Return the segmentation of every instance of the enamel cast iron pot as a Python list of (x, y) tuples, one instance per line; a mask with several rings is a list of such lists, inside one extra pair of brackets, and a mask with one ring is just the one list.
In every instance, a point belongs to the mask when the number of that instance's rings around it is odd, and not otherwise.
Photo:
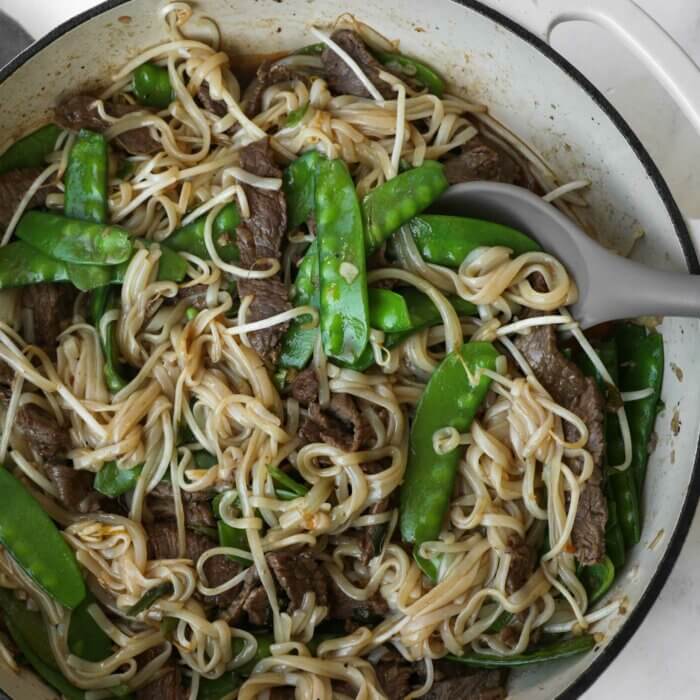
[[(643, 60), (700, 131), (700, 73), (683, 51), (630, 0), (487, 0), (488, 6), (474, 0), (401, 0), (322, 2), (303, 0), (198, 0), (196, 8), (217, 20), (229, 53), (238, 55), (294, 49), (310, 42), (309, 26), (329, 24), (341, 12), (350, 12), (388, 37), (400, 40), (401, 50), (435, 65), (446, 77), (489, 106), (493, 114), (543, 154), (563, 181), (584, 178), (592, 180), (589, 198), (593, 218), (602, 239), (623, 245), (639, 227), (647, 234), (635, 248), (635, 257), (653, 267), (700, 272), (689, 228), (652, 159), (621, 117), (595, 88), (546, 42), (555, 25), (580, 18), (605, 25)], [(668, 577), (688, 531), (700, 493), (700, 405), (696, 388), (700, 379), (700, 324), (694, 320), (665, 319), (660, 328), (665, 340), (667, 368), (662, 397), (666, 408), (657, 421), (658, 444), (650, 460), (644, 497), (644, 531), (609, 597), (626, 595), (625, 612), (599, 624), (600, 645), (590, 654), (512, 674), (509, 697), (524, 700), (578, 697), (606, 669), (639, 626)], [(109, 0), (57, 28), (0, 71), (0, 152), (11, 141), (46, 119), (57, 99), (84, 86), (102, 82), (131, 57), (165, 38), (156, 0)], [(0, 687), (15, 699), (56, 697), (26, 670), (17, 677), (0, 665)]]

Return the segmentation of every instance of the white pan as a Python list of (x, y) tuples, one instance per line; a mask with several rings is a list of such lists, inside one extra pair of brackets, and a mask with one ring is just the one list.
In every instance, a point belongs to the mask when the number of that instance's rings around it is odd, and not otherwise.
[[(242, 55), (292, 49), (311, 42), (309, 25), (329, 23), (347, 10), (389, 37), (400, 39), (402, 51), (425, 59), (472, 96), (486, 103), (494, 114), (545, 156), (564, 181), (584, 177), (592, 180), (590, 202), (601, 238), (620, 244), (640, 227), (647, 233), (635, 248), (635, 257), (653, 267), (700, 272), (688, 226), (653, 161), (618, 113), (576, 69), (547, 45), (550, 29), (565, 20), (586, 19), (604, 24), (643, 59), (700, 131), (700, 79), (697, 68), (660, 28), (629, 0), (489, 0), (493, 10), (474, 0), (400, 0), (324, 2), (300, 0), (201, 0), (195, 6), (218, 21), (230, 53)], [(578, 697), (610, 664), (641, 623), (667, 579), (686, 536), (700, 495), (700, 469), (697, 456), (700, 427), (700, 404), (697, 387), (700, 383), (700, 325), (698, 321), (666, 319), (660, 328), (665, 338), (667, 367), (662, 398), (667, 406), (657, 422), (658, 444), (649, 464), (644, 502), (645, 524), (641, 543), (631, 552), (628, 563), (609, 596), (627, 596), (626, 612), (600, 624), (601, 644), (592, 654), (514, 674), (510, 685), (511, 697), (520, 700)], [(8, 142), (46, 118), (59, 96), (105, 80), (129, 58), (164, 38), (158, 3), (152, 0), (110, 0), (60, 26), (0, 71), (0, 152)], [(55, 697), (27, 671), (16, 677), (0, 666), (0, 686), (14, 699)], [(663, 648), (670, 653), (670, 638)]]

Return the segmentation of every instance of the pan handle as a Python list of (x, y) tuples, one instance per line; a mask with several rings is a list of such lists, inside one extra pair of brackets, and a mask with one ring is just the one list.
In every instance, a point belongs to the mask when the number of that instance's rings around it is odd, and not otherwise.
[(541, 0), (534, 2), (491, 0), (486, 4), (505, 11), (548, 43), (554, 29), (561, 24), (573, 21), (588, 21), (607, 29), (643, 62), (675, 101), (696, 130), (700, 134), (700, 69), (678, 43), (648, 14), (632, 0)]

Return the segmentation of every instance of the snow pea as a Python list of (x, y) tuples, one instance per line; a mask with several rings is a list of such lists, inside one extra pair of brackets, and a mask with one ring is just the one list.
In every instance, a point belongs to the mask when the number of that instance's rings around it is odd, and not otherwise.
[(216, 679), (212, 679), (201, 677), (197, 696), (197, 700), (219, 700), (230, 695), (238, 688), (242, 685), (242, 678), (234, 672), (229, 672), (224, 675)]
[(367, 345), (369, 334), (369, 318), (365, 251), (362, 216), (353, 181), (344, 161), (337, 159), (321, 161), (318, 172), (315, 199), (320, 281), (320, 324), (322, 341), (326, 354), (333, 358), (351, 362), (359, 358)]
[(68, 267), (65, 263), (44, 254), (22, 241), (14, 241), (0, 248), (0, 289), (22, 286), (44, 282), (54, 282), (69, 281)]
[(281, 470), (275, 467), (268, 466), (268, 471), (273, 481), (284, 490), (289, 492), (295, 496), (293, 497), (302, 497), (306, 495), (309, 490), (308, 486), (297, 481)]
[(374, 328), (394, 333), (411, 330), (413, 326), (408, 306), (404, 297), (400, 294), (389, 289), (377, 288), (368, 288), (368, 295), (370, 314), (370, 326)]
[(0, 174), (13, 170), (44, 166), (46, 162), (46, 156), (54, 151), (56, 142), (62, 131), (56, 124), (47, 124), (15, 142), (0, 156)]
[(463, 655), (448, 655), (448, 659), (471, 667), (488, 668), (505, 668), (525, 666), (552, 660), (565, 658), (590, 651), (595, 647), (596, 643), (594, 635), (585, 634), (580, 636), (554, 642), (531, 649), (521, 654), (509, 656), (503, 656), (470, 652)]
[(646, 398), (626, 403), (625, 407), (629, 423), (632, 440), (632, 462), (629, 468), (634, 477), (638, 494), (641, 499), (649, 453), (649, 444), (654, 427), (663, 379), (664, 363), (663, 337), (657, 332), (647, 332), (643, 327), (630, 323), (624, 323), (617, 326), (615, 334), (620, 362), (619, 369), (619, 386), (622, 393), (652, 388), (652, 394)]
[[(241, 220), (239, 211), (234, 203), (230, 203), (223, 207), (214, 219), (212, 226), (212, 240), (219, 256), (227, 263), (238, 261), (240, 256), (239, 251), (235, 243), (235, 231)], [(167, 247), (173, 251), (190, 253), (204, 259), (210, 259), (204, 239), (206, 215), (203, 216), (173, 232), (164, 242)]]
[(591, 607), (600, 600), (611, 587), (615, 579), (616, 573), (616, 569), (610, 558), (606, 556), (603, 561), (597, 564), (582, 567), (578, 575), (586, 590), (588, 595), (588, 603)]
[(418, 548), (424, 542), (437, 539), (449, 506), (458, 466), (459, 448), (442, 455), (436, 453), (433, 447), (433, 434), (440, 429), (452, 426), (462, 433), (468, 429), (492, 382), (487, 376), (478, 374), (480, 369), (495, 370), (498, 352), (489, 342), (470, 342), (446, 356), (432, 375), (418, 404), (411, 428), (408, 461), (403, 483), (400, 490), (400, 528), (403, 541), (414, 544), (414, 557), (424, 572), (434, 580), (438, 579), (436, 562), (419, 557)]
[(313, 215), (315, 208), (315, 191), (316, 177), (320, 163), (326, 159), (319, 151), (313, 150), (305, 153), (295, 160), (285, 169), (283, 179), (283, 188), (287, 203), (288, 229), (293, 230), (310, 219)]
[(210, 454), (204, 450), (201, 450), (194, 453), (193, 461), (196, 467), (200, 469), (210, 469), (218, 464), (218, 460), (215, 455)]
[(308, 111), (309, 103), (307, 102), (302, 105), (289, 113), (285, 122), (285, 127), (293, 127), (299, 124), (302, 120)]
[(17, 238), (24, 241), (41, 252), (58, 260), (80, 264), (112, 265), (128, 261), (132, 252), (132, 243), (127, 231), (118, 227), (85, 221), (62, 216), (54, 213), (38, 211), (27, 211), (20, 220), (15, 233)]
[(142, 470), (142, 465), (138, 465), (128, 469), (120, 469), (114, 460), (104, 464), (100, 471), (96, 473), (93, 484), (95, 490), (111, 498), (116, 498), (135, 488)]
[(135, 617), (141, 613), (149, 609), (156, 601), (165, 596), (172, 594), (173, 587), (171, 582), (165, 582), (149, 590), (132, 606), (125, 613), (131, 617)]
[[(263, 659), (268, 658), (272, 655), (271, 649), (271, 645), (275, 643), (274, 637), (266, 633), (257, 633), (254, 635), (257, 642), (257, 648), (255, 654), (252, 659), (236, 670), (244, 676), (249, 676), (252, 672), (257, 663)], [(235, 637), (232, 641), (232, 649), (234, 655), (238, 654), (243, 648), (243, 640)]]
[(294, 51), (292, 55), (321, 55), (326, 45), (322, 42), (312, 44), (308, 45)]
[(504, 246), (511, 249), (516, 255), (540, 250), (539, 245), (533, 240), (512, 228), (491, 222), (466, 217), (439, 215), (423, 215), (412, 218), (407, 226), (423, 258), (431, 263), (453, 267), (458, 267), (469, 253), (480, 246)]
[(414, 80), (427, 88), (429, 92), (441, 98), (445, 89), (445, 82), (441, 76), (434, 70), (424, 63), (415, 59), (399, 54), (381, 51), (376, 49), (372, 52), (379, 62), (395, 74), (401, 77), (406, 77)]
[(29, 610), (24, 601), (18, 600), (10, 589), (0, 588), (0, 607), (5, 621), (13, 623), (21, 631), (26, 643), (43, 663), (55, 667), (55, 661), (42, 615), (36, 610)]
[(104, 356), (105, 357), (104, 374), (107, 386), (112, 393), (116, 393), (127, 385), (128, 381), (125, 377), (125, 369), (119, 361), (118, 348), (116, 337), (116, 320), (102, 326), (100, 320), (105, 311), (116, 307), (117, 297), (114, 289), (110, 289), (102, 307), (98, 308), (97, 303), (92, 311), (101, 312), (95, 322), (96, 327), (98, 328)]
[(111, 640), (88, 612), (88, 607), (96, 602), (93, 596), (89, 592), (86, 597), (72, 613), (68, 634), (68, 643), (71, 653), (81, 658), (94, 662), (102, 661), (112, 654), (113, 644)]
[(167, 68), (148, 63), (144, 63), (135, 69), (133, 73), (133, 92), (138, 102), (143, 105), (160, 109), (166, 109), (174, 99), (174, 95)]
[(108, 146), (104, 135), (83, 129), (79, 133), (76, 141), (71, 150), (64, 180), (65, 188), (64, 214), (68, 217), (103, 224), (108, 221)]
[(435, 161), (425, 161), (422, 165), (402, 173), (369, 192), (362, 200), (362, 209), (367, 252), (370, 253), (378, 249), (389, 236), (435, 201), (449, 187), (444, 172), (443, 165)]
[[(220, 546), (225, 547), (230, 547), (246, 551), (250, 550), (245, 529), (235, 528), (229, 525), (222, 520), (218, 520), (217, 524), (219, 541)], [(250, 560), (245, 558), (232, 555), (226, 555), (230, 559), (239, 564), (246, 566), (250, 564)]]
[(5, 468), (0, 468), (0, 541), (25, 572), (44, 590), (63, 606), (74, 610), (85, 597), (86, 588), (73, 552), (62, 537), (50, 517), (19, 480)]

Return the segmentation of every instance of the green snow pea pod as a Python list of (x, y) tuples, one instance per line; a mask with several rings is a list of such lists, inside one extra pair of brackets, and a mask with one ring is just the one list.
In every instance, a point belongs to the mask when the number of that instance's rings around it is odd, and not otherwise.
[(441, 76), (434, 70), (424, 63), (415, 59), (399, 54), (381, 51), (373, 49), (373, 53), (380, 63), (396, 74), (404, 77), (411, 78), (427, 88), (429, 92), (441, 98), (445, 89), (445, 82)]
[(54, 213), (38, 211), (27, 211), (20, 220), (15, 233), (17, 237), (41, 252), (58, 260), (79, 264), (112, 265), (124, 262), (130, 258), (132, 250), (132, 243), (127, 231), (118, 227), (69, 218)]
[(320, 281), (320, 322), (322, 342), (327, 356), (352, 363), (359, 358), (367, 345), (369, 334), (369, 318), (365, 251), (362, 216), (353, 181), (344, 161), (337, 159), (323, 161), (319, 166), (315, 195)]
[(102, 661), (112, 654), (113, 648), (112, 641), (95, 621), (88, 611), (88, 607), (96, 602), (89, 592), (86, 597), (71, 614), (70, 624), (68, 634), (68, 643), (71, 653), (81, 658), (94, 662)]
[[(248, 662), (236, 671), (244, 676), (249, 676), (258, 662), (271, 656), (271, 645), (275, 643), (274, 637), (271, 634), (262, 633), (254, 635), (257, 642), (257, 649), (253, 658)], [(236, 655), (243, 649), (243, 640), (239, 638), (232, 639), (233, 654)]]
[(25, 572), (44, 590), (63, 606), (74, 610), (86, 596), (85, 584), (73, 553), (46, 512), (19, 481), (5, 468), (0, 468), (0, 541)]
[(311, 44), (300, 48), (293, 52), (293, 55), (321, 55), (326, 45), (322, 41), (317, 43)]
[(449, 187), (442, 164), (435, 161), (425, 161), (422, 165), (402, 173), (371, 191), (361, 200), (367, 252), (371, 253), (380, 247), (387, 238), (404, 224), (432, 204)]
[(287, 203), (288, 229), (293, 230), (311, 218), (315, 209), (315, 192), (316, 178), (320, 163), (327, 159), (318, 151), (314, 150), (305, 153), (295, 160), (285, 169), (283, 179), (283, 188)]
[(22, 633), (24, 640), (38, 658), (44, 663), (55, 668), (56, 664), (50, 644), (44, 620), (40, 612), (28, 609), (25, 602), (16, 598), (12, 591), (4, 588), (0, 588), (0, 607), (5, 621), (13, 623)]
[(418, 404), (411, 429), (407, 467), (400, 491), (400, 528), (403, 541), (414, 544), (414, 556), (425, 573), (434, 580), (438, 579), (436, 562), (424, 559), (417, 552), (423, 542), (437, 540), (448, 508), (458, 467), (459, 449), (443, 454), (436, 453), (433, 446), (433, 434), (444, 427), (453, 427), (462, 433), (468, 429), (490, 386), (491, 379), (479, 373), (481, 369), (495, 370), (498, 352), (489, 342), (470, 342), (446, 356), (432, 375)]
[(116, 498), (135, 488), (142, 470), (142, 465), (138, 465), (128, 469), (120, 469), (114, 460), (104, 464), (100, 471), (96, 473), (93, 484), (95, 490), (111, 498)]
[[(216, 216), (212, 224), (212, 239), (217, 252), (224, 262), (231, 263), (239, 260), (239, 251), (235, 243), (235, 231), (241, 220), (239, 211), (234, 203), (228, 203)], [(209, 259), (209, 254), (207, 250), (204, 238), (206, 215), (203, 216), (173, 232), (164, 242), (167, 247), (174, 251), (190, 253), (204, 259)]]
[(595, 637), (591, 635), (582, 635), (572, 638), (558, 641), (529, 650), (521, 654), (509, 656), (501, 656), (489, 654), (483, 654), (471, 652), (460, 656), (448, 655), (448, 659), (468, 666), (482, 668), (503, 668), (520, 667), (557, 659), (561, 659), (587, 652), (593, 649), (596, 644)]
[(603, 561), (597, 564), (582, 567), (579, 573), (579, 577), (587, 592), (589, 606), (593, 605), (603, 598), (614, 582), (616, 573), (615, 567), (610, 558), (606, 556)]
[(458, 267), (467, 255), (476, 248), (484, 246), (503, 246), (511, 249), (516, 255), (540, 250), (539, 245), (533, 240), (512, 228), (491, 222), (464, 217), (431, 214), (418, 216), (412, 219), (407, 226), (423, 258), (431, 263), (453, 267)]
[(56, 124), (47, 124), (15, 142), (0, 156), (0, 174), (13, 170), (26, 168), (39, 167), (46, 165), (46, 156), (54, 151), (56, 142), (62, 131)]
[(221, 700), (221, 698), (227, 697), (242, 685), (243, 679), (235, 672), (229, 672), (216, 679), (201, 678), (197, 696), (197, 700)]
[(308, 486), (297, 481), (281, 470), (275, 467), (268, 466), (268, 471), (274, 482), (285, 491), (295, 495), (293, 497), (303, 497), (310, 491)]
[[(249, 551), (249, 547), (246, 530), (232, 527), (222, 520), (218, 520), (217, 524), (220, 547), (231, 547), (245, 551)], [(243, 557), (239, 557), (234, 555), (226, 555), (230, 559), (244, 566), (250, 565), (250, 560)]]
[(132, 618), (147, 610), (156, 602), (164, 596), (171, 595), (173, 591), (173, 587), (171, 582), (165, 582), (149, 590), (132, 606), (125, 613)]
[(370, 314), (370, 327), (389, 332), (395, 333), (412, 330), (413, 325), (408, 306), (404, 297), (400, 294), (389, 289), (377, 288), (368, 288), (368, 295)]
[(60, 282), (69, 280), (67, 264), (42, 253), (23, 241), (14, 241), (0, 248), (0, 289), (22, 286), (44, 282)]
[(309, 103), (307, 102), (302, 105), (289, 113), (285, 122), (285, 127), (289, 128), (298, 125), (302, 120), (308, 111)]
[(145, 63), (136, 68), (133, 73), (133, 92), (138, 102), (143, 105), (160, 109), (166, 109), (175, 98), (167, 68), (149, 63)]
[(108, 149), (107, 142), (103, 134), (83, 129), (79, 133), (76, 141), (69, 154), (68, 164), (64, 179), (65, 193), (64, 213), (68, 217), (96, 223), (106, 223), (108, 219)]
[(638, 493), (641, 498), (649, 455), (649, 444), (656, 419), (663, 379), (664, 365), (663, 337), (657, 332), (648, 333), (643, 327), (630, 323), (619, 324), (616, 330), (616, 337), (620, 362), (619, 369), (619, 387), (621, 392), (630, 392), (648, 389), (652, 390), (649, 396), (625, 404), (632, 440), (632, 462), (629, 468), (634, 477)]

